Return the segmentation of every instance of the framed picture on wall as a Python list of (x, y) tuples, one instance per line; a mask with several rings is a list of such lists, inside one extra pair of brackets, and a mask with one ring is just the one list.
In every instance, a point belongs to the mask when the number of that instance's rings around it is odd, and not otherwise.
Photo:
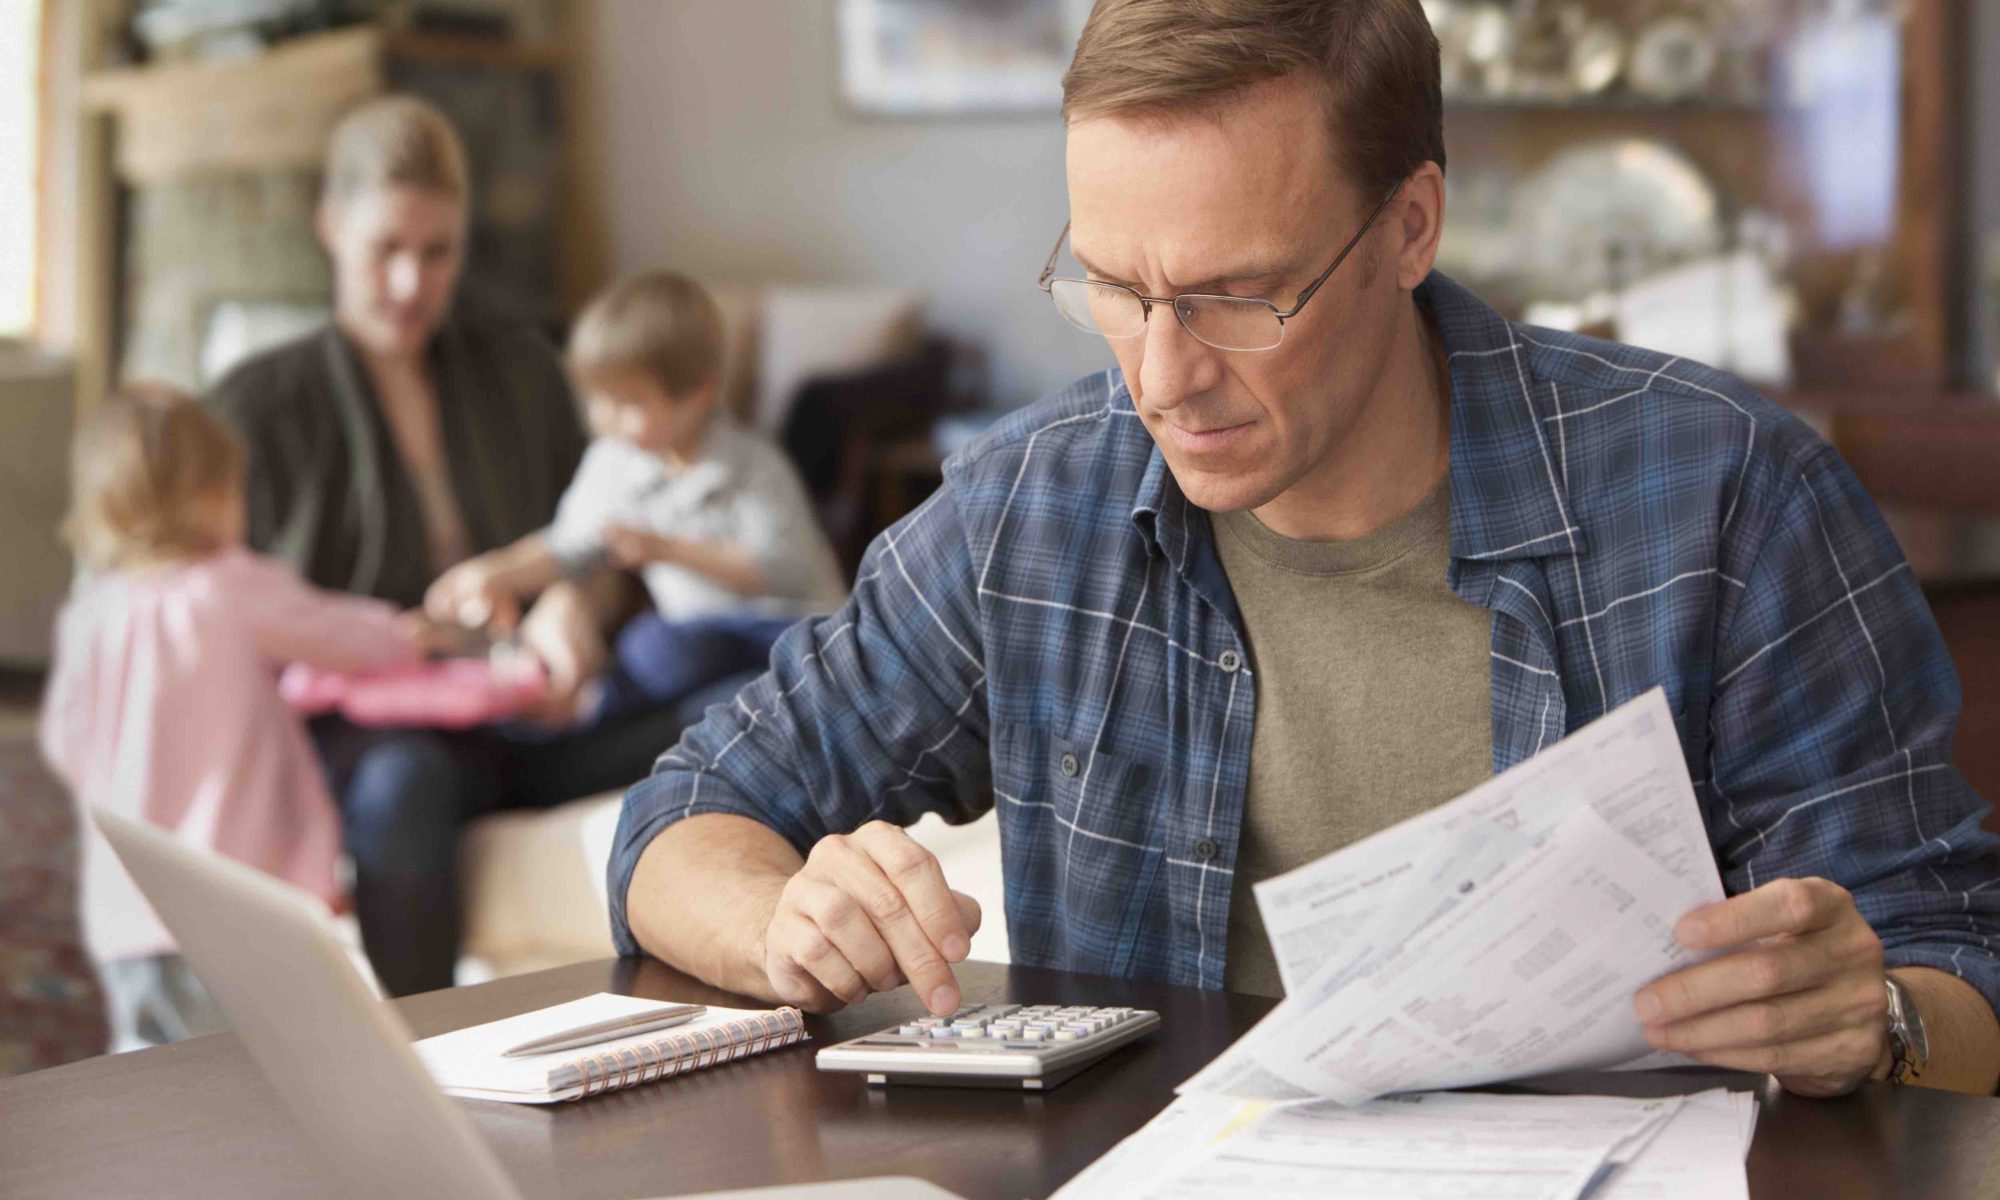
[(838, 75), (842, 101), (852, 110), (867, 115), (905, 117), (1056, 112), (1061, 105), (1061, 82), (1091, 0), (837, 0)]

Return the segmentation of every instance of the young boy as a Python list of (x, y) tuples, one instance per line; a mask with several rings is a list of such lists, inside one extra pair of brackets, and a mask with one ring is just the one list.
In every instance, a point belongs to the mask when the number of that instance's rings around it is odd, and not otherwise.
[(448, 570), (427, 591), (426, 607), (435, 617), (508, 628), (519, 618), (520, 602), (558, 580), (605, 562), (640, 573), (657, 610), (635, 620), (621, 633), (595, 714), (598, 718), (672, 702), (719, 678), (763, 664), (777, 635), (802, 616), (831, 611), (845, 598), (840, 569), (794, 468), (776, 447), (737, 426), (717, 405), (722, 332), (719, 310), (698, 283), (661, 271), (623, 280), (592, 301), (573, 329), (566, 360), (595, 436), (547, 529)]

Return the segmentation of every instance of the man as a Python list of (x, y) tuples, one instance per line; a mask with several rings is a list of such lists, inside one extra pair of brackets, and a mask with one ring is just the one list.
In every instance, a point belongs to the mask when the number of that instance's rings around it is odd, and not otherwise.
[[(979, 915), (900, 828), (928, 810), (960, 822), (999, 809), (1012, 953), (1022, 963), (1212, 987), (1277, 988), (1249, 885), (1435, 805), (1657, 684), (1667, 692), (1731, 899), (1682, 920), (1681, 941), (1732, 952), (1646, 987), (1633, 1000), (1651, 1042), (1720, 1065), (1769, 1071), (1800, 1093), (1835, 1094), (1894, 1071), (1935, 1085), (1990, 1092), (2000, 1069), (2000, 899), (1982, 805), (1947, 760), (1957, 683), (1914, 581), (1860, 487), (1834, 454), (1796, 422), (1719, 372), (1631, 348), (1512, 325), (1432, 268), (1445, 210), (1437, 46), (1415, 0), (1102, 0), (1065, 79), (1072, 252), (1088, 279), (1043, 279), (1064, 317), (1107, 338), (1121, 366), (1007, 421), (948, 465), (942, 490), (876, 542), (841, 613), (786, 635), (765, 678), (688, 736), (629, 797), (609, 876), (616, 939), (734, 989), (825, 1010), (907, 981), (941, 1014), (959, 1002), (951, 972)], [(1921, 1016), (1931, 1051), (1923, 1063), (1907, 1013), (1891, 1027), (1891, 980)]]

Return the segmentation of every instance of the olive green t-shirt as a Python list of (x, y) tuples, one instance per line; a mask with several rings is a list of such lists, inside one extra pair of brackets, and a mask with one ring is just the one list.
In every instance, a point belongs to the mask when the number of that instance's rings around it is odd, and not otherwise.
[(1247, 512), (1212, 514), (1217, 548), (1242, 615), (1258, 689), (1248, 788), (1232, 887), (1225, 983), (1229, 989), (1277, 996), (1284, 992), (1251, 887), (1443, 803), (1491, 774), (1490, 614), (1449, 591), (1449, 477), (1416, 508), (1377, 532), (1350, 541), (1304, 542), (1279, 536)]

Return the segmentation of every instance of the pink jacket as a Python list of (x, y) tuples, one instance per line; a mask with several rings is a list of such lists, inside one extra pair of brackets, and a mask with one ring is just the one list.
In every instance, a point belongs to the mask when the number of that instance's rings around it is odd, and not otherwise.
[[(386, 603), (317, 590), (277, 563), (234, 548), (186, 565), (106, 574), (78, 583), (57, 622), (55, 668), (49, 681), (40, 728), (43, 754), (82, 806), (100, 805), (175, 831), (183, 837), (271, 873), (332, 903), (340, 898), (336, 867), (341, 842), (337, 812), (301, 722), (279, 698), (275, 679), (288, 662), (355, 672), (397, 667), (418, 659), (417, 647), (392, 627), (396, 610)], [(174, 950), (174, 942), (109, 849), (84, 818), (83, 906), (85, 943), (100, 961)]]

